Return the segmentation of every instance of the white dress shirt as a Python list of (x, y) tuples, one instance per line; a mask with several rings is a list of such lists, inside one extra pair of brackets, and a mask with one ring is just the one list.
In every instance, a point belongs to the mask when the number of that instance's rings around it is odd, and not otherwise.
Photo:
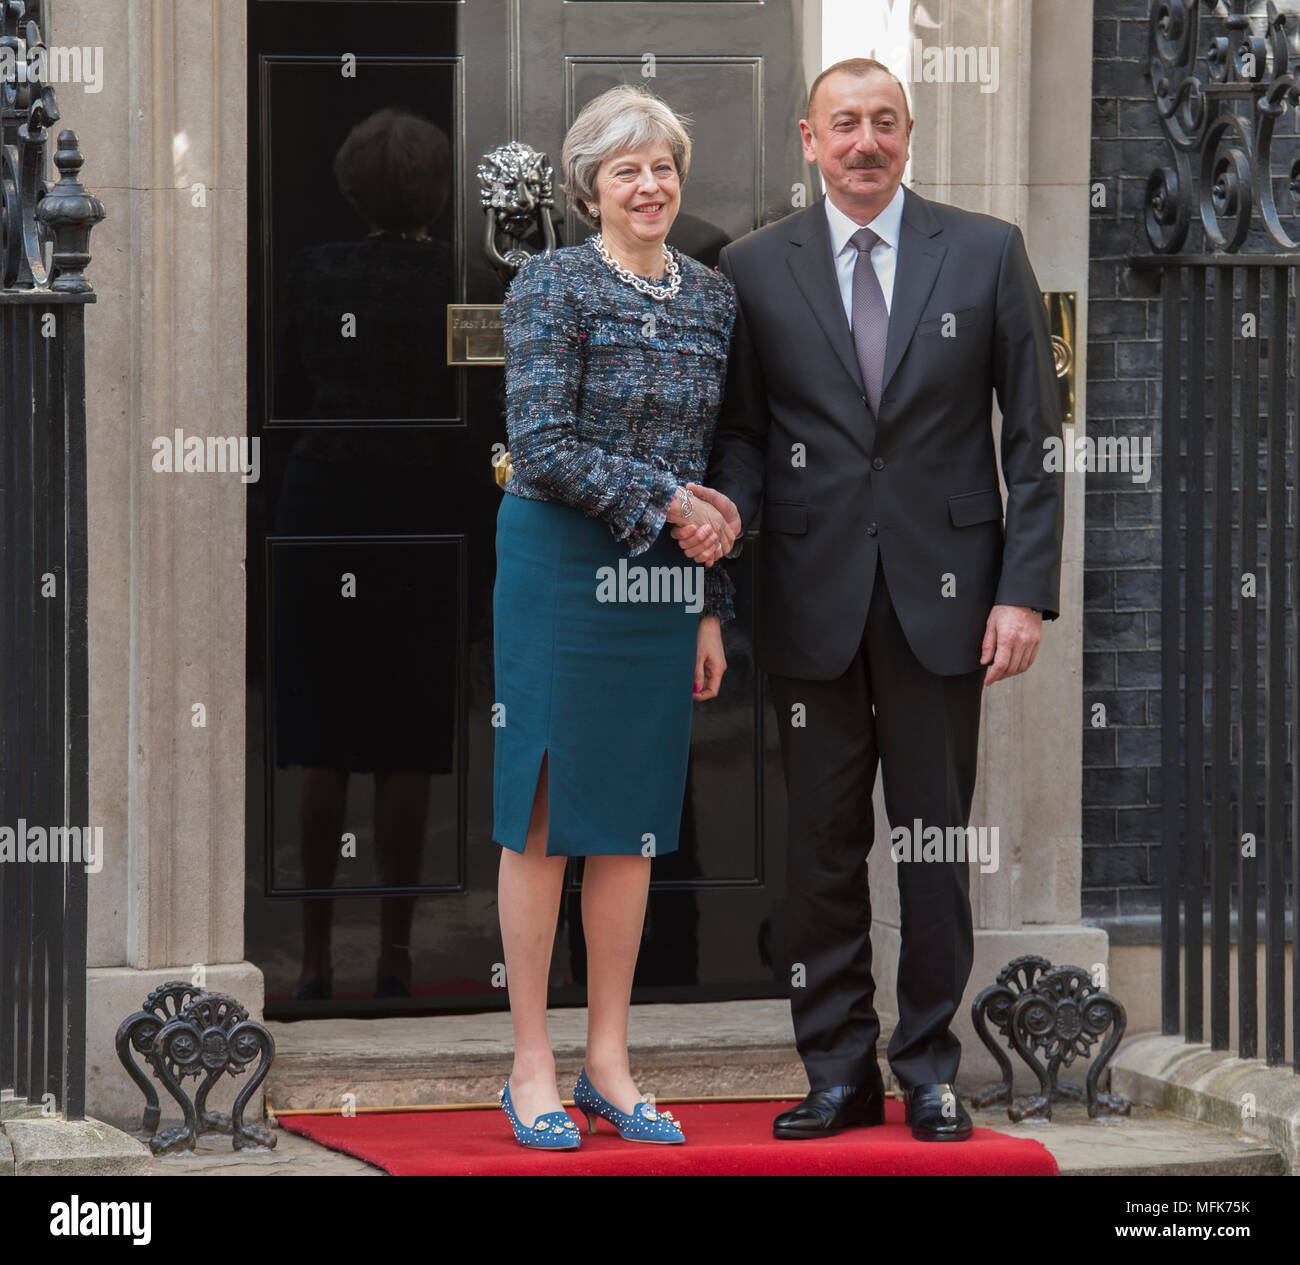
[[(880, 284), (887, 310), (891, 310), (904, 200), (904, 188), (901, 182), (892, 199), (868, 225), (881, 239), (872, 252), (870, 258)], [(863, 226), (857, 223), (837, 208), (828, 195), (824, 200), (830, 231), (833, 257), (846, 316), (852, 328), (852, 298), (853, 276), (859, 252), (849, 239)]]

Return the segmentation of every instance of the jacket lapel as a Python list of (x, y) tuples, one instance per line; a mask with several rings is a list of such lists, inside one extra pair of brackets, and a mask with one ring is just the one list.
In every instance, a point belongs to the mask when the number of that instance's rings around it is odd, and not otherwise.
[(882, 380), (882, 394), (888, 388), (890, 381), (914, 335), (919, 319), (935, 283), (947, 248), (935, 240), (943, 230), (925, 200), (904, 185), (904, 202)]
[(792, 229), (790, 240), (801, 248), (790, 253), (789, 266), (798, 285), (835, 353), (861, 393), (865, 391), (849, 324), (845, 312), (833, 261), (829, 226), (822, 198), (802, 215)]

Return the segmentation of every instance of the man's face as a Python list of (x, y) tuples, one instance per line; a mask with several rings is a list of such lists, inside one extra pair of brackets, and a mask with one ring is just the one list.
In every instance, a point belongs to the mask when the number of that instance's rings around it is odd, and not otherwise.
[(909, 120), (901, 88), (890, 76), (878, 71), (860, 77), (838, 72), (827, 77), (817, 88), (810, 118), (799, 122), (806, 160), (818, 165), (828, 190), (839, 192), (841, 203), (882, 206), (897, 192), (909, 155), (909, 141), (913, 120)]

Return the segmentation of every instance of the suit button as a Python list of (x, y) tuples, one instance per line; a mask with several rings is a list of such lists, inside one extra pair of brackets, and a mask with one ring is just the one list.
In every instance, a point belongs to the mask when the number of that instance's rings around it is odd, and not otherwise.
[(885, 466), (885, 461), (881, 458), (877, 457), (873, 459), (872, 465), (874, 470), (882, 470)]
[(878, 533), (878, 529), (876, 523), (872, 522), (867, 529), (867, 534), (870, 536), (876, 536)]

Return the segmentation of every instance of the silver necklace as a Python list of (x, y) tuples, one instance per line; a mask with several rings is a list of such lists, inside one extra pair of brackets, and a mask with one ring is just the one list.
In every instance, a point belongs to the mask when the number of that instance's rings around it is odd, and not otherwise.
[(676, 297), (681, 287), (681, 274), (675, 257), (665, 244), (663, 250), (668, 278), (667, 283), (655, 284), (621, 266), (609, 253), (600, 234), (595, 234), (592, 239), (597, 253), (615, 275), (638, 291), (660, 302)]

